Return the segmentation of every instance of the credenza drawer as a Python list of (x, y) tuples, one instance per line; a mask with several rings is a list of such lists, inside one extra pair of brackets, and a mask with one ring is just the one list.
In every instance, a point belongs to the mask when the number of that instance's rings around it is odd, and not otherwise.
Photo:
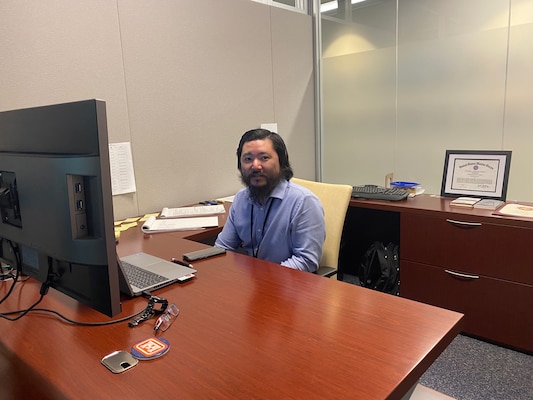
[(480, 275), (521, 283), (533, 285), (533, 229), (513, 226), (482, 222), (465, 216), (459, 219), (455, 219), (407, 213), (401, 213), (401, 236), (400, 258), (404, 260), (413, 261), (451, 269), (469, 274)]
[(528, 352), (533, 352), (533, 316), (531, 308), (533, 301), (533, 286), (509, 282), (483, 276), (467, 278), (452, 274), (455, 272), (432, 266), (402, 260), (400, 266), (401, 296), (463, 313), (465, 314), (464, 332), (498, 343), (504, 344)]

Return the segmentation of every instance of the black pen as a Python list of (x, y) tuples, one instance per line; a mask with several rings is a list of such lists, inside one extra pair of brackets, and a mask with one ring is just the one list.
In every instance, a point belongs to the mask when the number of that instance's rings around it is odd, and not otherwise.
[(192, 269), (194, 268), (193, 265), (190, 264), (181, 260), (175, 258), (171, 258), (171, 262), (187, 267)]

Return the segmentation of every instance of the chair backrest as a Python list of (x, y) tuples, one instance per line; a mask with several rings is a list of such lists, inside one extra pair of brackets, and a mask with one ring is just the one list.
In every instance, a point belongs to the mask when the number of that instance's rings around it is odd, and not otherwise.
[(320, 262), (320, 266), (328, 266), (334, 268), (338, 268), (338, 263), (341, 239), (345, 218), (352, 192), (352, 186), (344, 184), (334, 184), (311, 181), (292, 177), (291, 181), (309, 189), (316, 195), (322, 204), (324, 211), (326, 230), (326, 238), (323, 247), (323, 254)]

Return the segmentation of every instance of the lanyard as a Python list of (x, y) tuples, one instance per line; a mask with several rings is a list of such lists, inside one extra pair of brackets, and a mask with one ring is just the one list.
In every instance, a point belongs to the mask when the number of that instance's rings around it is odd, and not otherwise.
[(253, 233), (254, 231), (253, 227), (254, 221), (254, 204), (252, 204), (250, 222), (250, 231), (251, 241), (252, 247), (253, 257), (257, 258), (258, 253), (259, 249), (260, 246), (264, 237), (264, 232), (267, 220), (271, 210), (273, 202), (273, 198), (269, 198), (270, 203), (269, 203), (265, 218), (263, 222), (261, 239), (258, 243), (256, 248), (254, 245), (254, 237)]

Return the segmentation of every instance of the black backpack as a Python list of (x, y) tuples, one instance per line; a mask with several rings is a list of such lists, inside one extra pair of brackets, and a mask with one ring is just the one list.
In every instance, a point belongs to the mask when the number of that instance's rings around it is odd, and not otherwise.
[(385, 247), (382, 242), (375, 241), (368, 249), (363, 256), (358, 271), (358, 275), (361, 286), (375, 290), (396, 295), (399, 295), (399, 260), (398, 245), (391, 242)]

